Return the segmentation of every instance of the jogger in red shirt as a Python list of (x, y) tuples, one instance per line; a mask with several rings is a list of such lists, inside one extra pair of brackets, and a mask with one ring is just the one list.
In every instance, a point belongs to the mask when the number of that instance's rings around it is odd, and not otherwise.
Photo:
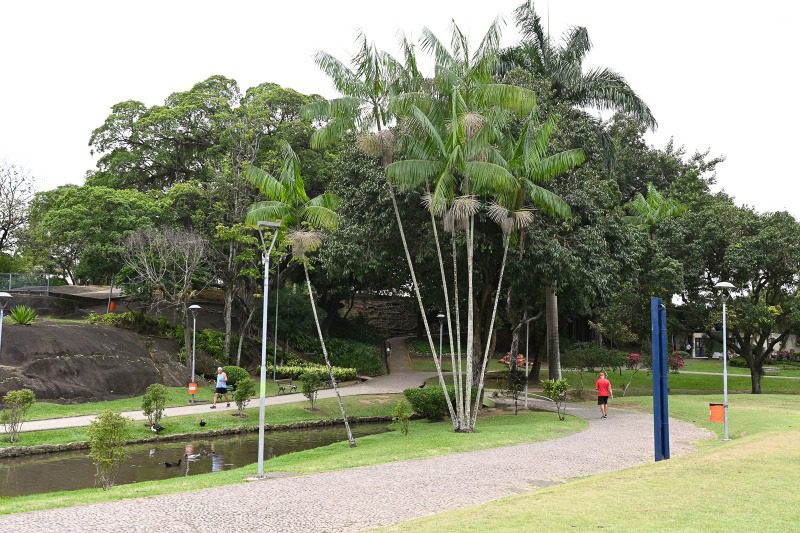
[(600, 407), (602, 420), (607, 418), (608, 401), (609, 397), (613, 398), (613, 392), (611, 383), (607, 378), (605, 372), (601, 371), (595, 385), (598, 396), (597, 402)]

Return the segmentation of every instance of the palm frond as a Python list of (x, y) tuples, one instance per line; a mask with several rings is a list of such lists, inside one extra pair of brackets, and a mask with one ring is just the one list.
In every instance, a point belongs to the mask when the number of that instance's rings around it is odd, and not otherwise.
[(585, 152), (581, 149), (572, 149), (548, 156), (527, 166), (525, 175), (535, 183), (542, 183), (548, 181), (581, 165), (586, 159)]
[(483, 105), (491, 106), (495, 106), (512, 111), (518, 115), (523, 116), (531, 114), (536, 109), (536, 96), (534, 92), (528, 89), (512, 85), (504, 84), (487, 84), (481, 88), (481, 93), (479, 97)]
[(281, 200), (283, 193), (283, 188), (280, 182), (273, 176), (267, 172), (253, 165), (248, 165), (245, 170), (244, 177), (265, 196), (272, 200)]
[(467, 189), (470, 193), (483, 194), (495, 194), (499, 192), (512, 190), (516, 185), (516, 181), (514, 177), (507, 169), (496, 164), (482, 161), (467, 161), (464, 166), (464, 174), (468, 180)]
[(314, 60), (318, 67), (331, 79), (337, 91), (344, 95), (362, 98), (365, 92), (363, 84), (353, 72), (339, 60), (333, 56), (323, 51), (317, 51), (314, 55)]
[(619, 110), (632, 115), (649, 127), (654, 129), (658, 125), (649, 108), (630, 86), (623, 76), (609, 69), (599, 68), (590, 71), (583, 75), (577, 88), (575, 96), (581, 103), (603, 109), (612, 109)]
[(338, 141), (349, 131), (353, 128), (352, 122), (340, 119), (332, 119), (326, 124), (312, 133), (310, 141), (311, 148), (316, 149), (324, 149), (334, 144)]
[(560, 196), (549, 190), (532, 183), (528, 183), (527, 188), (528, 196), (534, 206), (551, 216), (567, 219), (571, 216), (571, 208)]
[(442, 172), (442, 165), (440, 162), (427, 160), (403, 160), (390, 163), (386, 169), (386, 174), (388, 179), (402, 190), (413, 190), (419, 188), (431, 180)]
[(424, 51), (432, 54), (437, 64), (445, 65), (449, 65), (453, 63), (453, 58), (447, 49), (429, 28), (425, 27), (422, 31), (421, 47)]
[(291, 209), (286, 203), (278, 201), (264, 201), (258, 202), (251, 205), (248, 210), (245, 218), (245, 222), (250, 225), (256, 225), (261, 221), (277, 221), (283, 223), (286, 216), (290, 213)]
[(586, 28), (581, 26), (577, 26), (569, 29), (564, 36), (564, 46), (561, 51), (561, 55), (566, 61), (580, 63), (591, 49), (592, 45)]
[(486, 58), (491, 57), (496, 61), (500, 48), (500, 43), (504, 21), (501, 17), (496, 17), (486, 32), (473, 57), (473, 64), (476, 64)]

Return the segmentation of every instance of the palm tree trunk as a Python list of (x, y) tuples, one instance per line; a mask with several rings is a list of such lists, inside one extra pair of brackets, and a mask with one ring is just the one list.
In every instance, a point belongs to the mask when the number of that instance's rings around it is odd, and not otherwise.
[(317, 313), (316, 306), (314, 299), (312, 286), (310, 280), (306, 263), (304, 261), (303, 266), (309, 294), (313, 314), (324, 358), (326, 364), (333, 389), (335, 393), (340, 411), (346, 430), (349, 444), (351, 448), (356, 447), (356, 442), (352, 434), (341, 396), (339, 392), (329, 359), (326, 347)]
[[(435, 241), (438, 261), (439, 265), (444, 299), (444, 304), (448, 329), (448, 334), (450, 346), (451, 363), (451, 367), (455, 372), (455, 356), (453, 348), (453, 332), (450, 307), (450, 302), (447, 282), (438, 234), (438, 230), (434, 214), (431, 210), (431, 219)], [(459, 389), (455, 386), (456, 406), (456, 413), (460, 418), (460, 412)], [(444, 354), (439, 354), (440, 364)]]
[[(504, 250), (496, 293), (487, 338), (486, 346), (480, 375), (475, 408), (470, 421), (470, 429), (474, 431), (482, 393), (483, 391), (486, 368), (493, 342), (491, 342), (502, 285), (510, 240), (510, 235), (505, 236)], [(516, 363), (516, 353), (511, 353), (511, 359)]]
[(553, 283), (549, 283), (545, 289), (545, 299), (547, 334), (548, 358), (549, 379), (553, 379), (557, 380), (561, 378), (560, 351), (558, 316), (558, 302), (555, 287)]
[(447, 388), (441, 368), (441, 364), (437, 355), (435, 344), (433, 340), (416, 277), (415, 272), (405, 236), (403, 227), (392, 184), (387, 183), (388, 188), (400, 234), (405, 255), (412, 279), (412, 281), (420, 312), (437, 372), (438, 378), (443, 391), (450, 416), (455, 430), (459, 429), (459, 421), (455, 413)]
[(454, 383), (457, 396), (457, 401), (459, 405), (459, 416), (463, 418), (463, 377), (461, 345), (460, 320), (460, 310), (458, 290), (456, 230), (454, 227), (452, 237), (453, 280), (454, 294), (454, 308), (456, 331), (456, 341), (457, 367), (454, 366)]
[(465, 399), (464, 417), (462, 431), (471, 431), (469, 424), (471, 417), (472, 390), (473, 376), (474, 330), (473, 273), (474, 251), (473, 247), (474, 243), (474, 216), (470, 216), (467, 234), (467, 271), (468, 281), (467, 310), (467, 348), (466, 359), (467, 363), (466, 374), (466, 381), (464, 389)]

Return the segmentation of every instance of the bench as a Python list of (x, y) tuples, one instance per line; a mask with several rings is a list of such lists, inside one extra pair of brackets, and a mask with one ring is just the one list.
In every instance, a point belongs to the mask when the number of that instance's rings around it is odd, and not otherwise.
[(781, 371), (779, 367), (769, 366), (764, 366), (762, 369), (765, 375), (766, 374), (777, 374)]
[(293, 383), (291, 378), (286, 379), (279, 379), (274, 382), (278, 385), (278, 393), (280, 394), (284, 392), (297, 392), (297, 385)]

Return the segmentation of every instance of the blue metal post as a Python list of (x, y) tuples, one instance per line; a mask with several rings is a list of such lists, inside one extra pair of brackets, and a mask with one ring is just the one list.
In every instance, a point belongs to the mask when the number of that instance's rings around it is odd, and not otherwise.
[(654, 438), (655, 460), (659, 461), (663, 459), (661, 429), (662, 405), (661, 407), (662, 397), (661, 390), (662, 382), (661, 375), (663, 371), (661, 362), (662, 356), (660, 341), (660, 314), (659, 306), (661, 303), (661, 299), (657, 297), (651, 297), (651, 347), (653, 379), (653, 405), (654, 427)]
[(668, 378), (669, 374), (668, 365), (666, 308), (663, 303), (659, 307), (660, 336), (662, 370), (661, 375), (661, 407), (662, 411), (661, 416), (661, 446), (663, 459), (670, 459), (669, 430), (668, 399)]

